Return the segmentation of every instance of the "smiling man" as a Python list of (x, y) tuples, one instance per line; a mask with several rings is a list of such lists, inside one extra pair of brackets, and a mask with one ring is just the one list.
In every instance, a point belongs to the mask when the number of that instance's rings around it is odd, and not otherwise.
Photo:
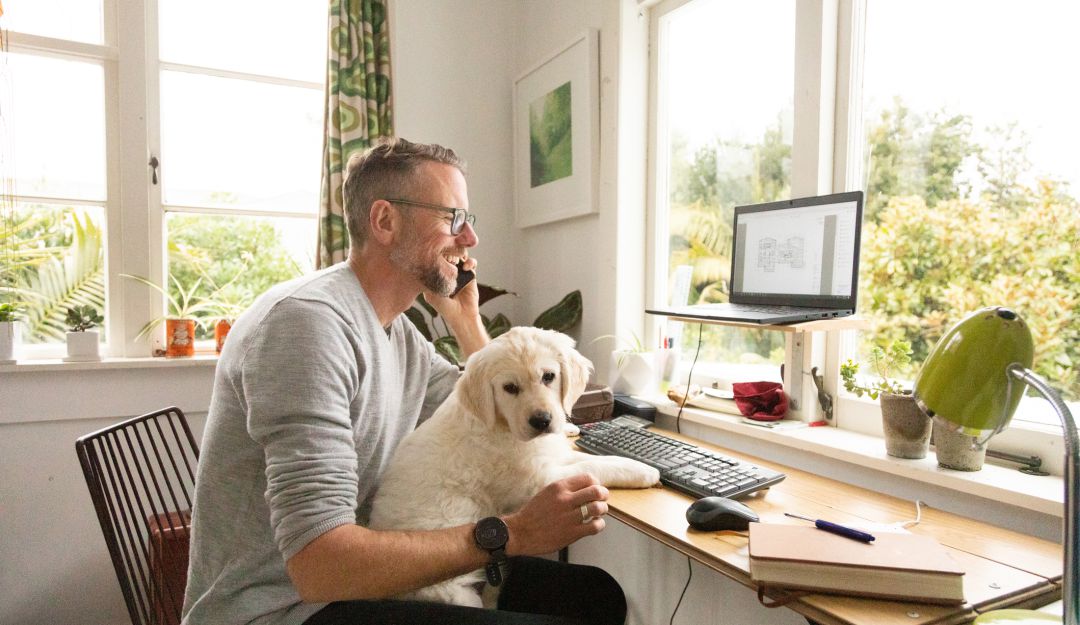
[[(607, 491), (586, 474), (554, 483), (513, 514), (437, 531), (372, 531), (365, 527), (378, 480), (400, 440), (431, 415), (453, 389), (459, 370), (441, 358), (403, 314), (421, 292), (450, 327), (466, 355), (489, 342), (479, 314), (475, 280), (454, 296), (459, 261), (469, 271), (477, 266), (467, 251), (478, 244), (461, 161), (451, 149), (390, 138), (350, 160), (344, 187), (346, 217), (351, 243), (348, 261), (276, 287), (261, 296), (233, 327), (218, 364), (197, 477), (184, 623), (188, 625), (246, 623), (301, 625), (404, 623), (622, 624), (626, 607), (620, 586), (602, 570), (536, 558), (603, 529)], [(394, 600), (393, 596), (474, 570), (507, 556), (511, 559), (497, 611)]]

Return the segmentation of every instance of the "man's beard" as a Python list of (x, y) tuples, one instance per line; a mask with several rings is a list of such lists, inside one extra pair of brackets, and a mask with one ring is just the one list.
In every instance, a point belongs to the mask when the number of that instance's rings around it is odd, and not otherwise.
[(454, 281), (447, 278), (440, 270), (440, 264), (445, 262), (440, 253), (432, 264), (425, 263), (422, 256), (421, 245), (411, 224), (410, 224), (402, 244), (393, 250), (390, 255), (390, 259), (407, 273), (421, 283), (425, 289), (447, 298), (453, 293)]

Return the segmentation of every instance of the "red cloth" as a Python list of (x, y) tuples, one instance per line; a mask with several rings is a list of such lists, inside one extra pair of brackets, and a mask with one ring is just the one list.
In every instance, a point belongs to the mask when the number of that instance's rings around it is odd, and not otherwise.
[(774, 421), (782, 419), (787, 413), (788, 407), (788, 398), (783, 389), (782, 384), (774, 382), (742, 382), (732, 384), (734, 400), (741, 413), (748, 418), (760, 421)]

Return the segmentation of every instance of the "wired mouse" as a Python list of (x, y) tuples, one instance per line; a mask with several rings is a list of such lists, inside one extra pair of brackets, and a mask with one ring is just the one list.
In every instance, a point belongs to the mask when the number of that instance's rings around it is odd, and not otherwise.
[(699, 499), (692, 503), (686, 511), (686, 519), (691, 527), (700, 531), (708, 531), (731, 530), (744, 531), (748, 529), (749, 523), (759, 521), (758, 515), (746, 505), (729, 498), (717, 496), (712, 496)]

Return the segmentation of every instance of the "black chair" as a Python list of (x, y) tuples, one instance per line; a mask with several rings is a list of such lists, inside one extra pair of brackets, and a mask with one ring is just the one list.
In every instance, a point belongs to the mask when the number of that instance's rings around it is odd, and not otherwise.
[(175, 406), (134, 418), (81, 437), (76, 441), (76, 450), (133, 625), (175, 625), (179, 623), (186, 580), (191, 507), (199, 450), (184, 414)]

